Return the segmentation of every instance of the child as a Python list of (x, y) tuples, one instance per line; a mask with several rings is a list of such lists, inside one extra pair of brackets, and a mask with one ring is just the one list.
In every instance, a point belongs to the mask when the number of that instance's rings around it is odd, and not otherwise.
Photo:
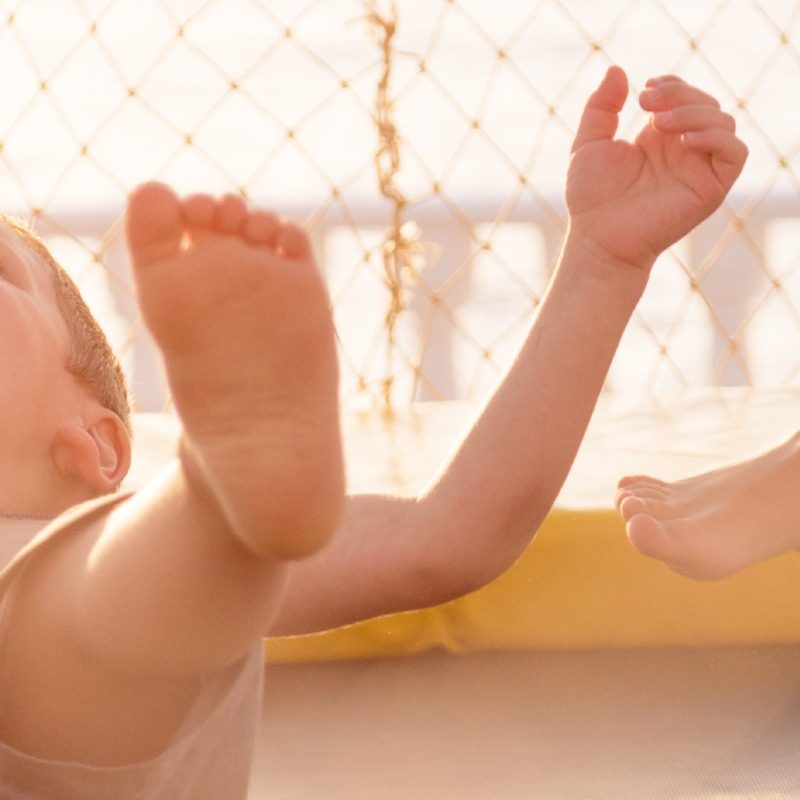
[[(239, 198), (196, 195), (180, 200), (165, 185), (145, 184), (129, 198), (127, 232), (142, 313), (161, 350), (183, 433), (176, 460), (139, 492), (74, 503), (113, 492), (130, 461), (126, 412), (114, 365), (87, 377), (70, 354), (85, 346), (50, 279), (54, 267), (38, 245), (10, 226), (0, 230), (3, 276), (0, 286), (0, 332), (6, 379), (0, 392), (7, 444), (0, 459), (5, 527), (0, 546), (18, 548), (43, 523), (21, 517), (58, 517), (12, 559), (0, 577), (0, 795), (13, 797), (106, 799), (240, 798), (245, 796), (259, 703), (263, 635), (312, 632), (381, 614), (439, 603), (476, 588), (503, 572), (525, 548), (557, 495), (583, 434), (615, 349), (657, 255), (716, 209), (741, 170), (747, 151), (714, 99), (672, 76), (651, 80), (639, 103), (655, 115), (633, 143), (612, 140), (628, 90), (625, 74), (614, 66), (588, 101), (576, 136), (566, 190), (570, 224), (557, 269), (527, 340), (506, 376), (446, 468), (418, 498), (345, 497), (338, 419), (336, 352), (326, 292), (302, 230), (266, 212), (248, 210)], [(108, 350), (90, 334), (96, 354)]]

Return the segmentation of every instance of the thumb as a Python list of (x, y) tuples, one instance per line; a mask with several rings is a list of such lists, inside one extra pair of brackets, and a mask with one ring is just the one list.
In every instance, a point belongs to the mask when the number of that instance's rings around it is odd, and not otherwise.
[(590, 96), (583, 113), (571, 150), (573, 154), (577, 149), (590, 142), (602, 139), (611, 139), (617, 130), (619, 114), (625, 102), (628, 92), (628, 81), (625, 73), (620, 67), (612, 66), (608, 70), (602, 82), (595, 92)]

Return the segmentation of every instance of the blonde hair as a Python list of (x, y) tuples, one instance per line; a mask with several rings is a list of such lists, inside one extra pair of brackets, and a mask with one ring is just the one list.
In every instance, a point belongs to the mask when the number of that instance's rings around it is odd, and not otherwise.
[(21, 221), (0, 214), (0, 222), (13, 232), (46, 263), (49, 268), (58, 307), (66, 324), (71, 347), (64, 367), (79, 380), (104, 407), (114, 412), (120, 418), (130, 436), (132, 432), (131, 413), (131, 400), (122, 368), (105, 335), (86, 304), (78, 288), (70, 276), (53, 257), (41, 238)]

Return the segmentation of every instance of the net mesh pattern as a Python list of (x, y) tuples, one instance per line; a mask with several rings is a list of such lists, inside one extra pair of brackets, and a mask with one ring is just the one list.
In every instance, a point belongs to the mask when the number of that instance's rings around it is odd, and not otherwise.
[[(138, 317), (121, 229), (126, 195), (137, 183), (156, 177), (183, 191), (234, 192), (303, 222), (310, 231), (329, 286), (339, 334), (343, 404), (354, 407), (403, 405), (418, 399), (481, 399), (512, 360), (543, 295), (566, 226), (563, 187), (571, 141), (583, 104), (611, 62), (626, 67), (634, 96), (652, 74), (676, 73), (717, 96), (752, 152), (744, 173), (720, 211), (660, 258), (610, 371), (605, 391), (673, 392), (708, 385), (793, 386), (800, 380), (800, 141), (796, 119), (800, 101), (800, 3), (783, 0), (641, 0), (498, 2), (479, 0), (398, 0), (394, 3), (343, 0), (6, 0), (0, 30), (4, 101), (0, 106), (0, 208), (31, 219), (79, 284), (122, 358), (140, 409), (157, 410), (170, 405), (154, 348)], [(632, 136), (647, 119), (632, 97), (624, 111), (619, 135)]]

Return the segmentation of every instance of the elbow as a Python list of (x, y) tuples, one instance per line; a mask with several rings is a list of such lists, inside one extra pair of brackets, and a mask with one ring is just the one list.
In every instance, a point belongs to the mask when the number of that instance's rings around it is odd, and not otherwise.
[(529, 502), (517, 504), (502, 514), (497, 506), (491, 515), (473, 515), (456, 528), (451, 520), (442, 519), (432, 527), (437, 530), (435, 556), (428, 568), (430, 572), (429, 579), (439, 587), (439, 602), (446, 602), (478, 590), (497, 579), (516, 563), (532, 542), (549, 509), (542, 502)]

